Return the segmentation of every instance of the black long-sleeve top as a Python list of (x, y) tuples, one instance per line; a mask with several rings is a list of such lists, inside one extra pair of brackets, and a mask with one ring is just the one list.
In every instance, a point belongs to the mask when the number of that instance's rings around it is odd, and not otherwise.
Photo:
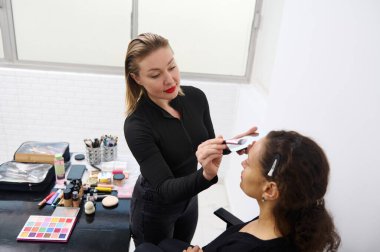
[[(281, 237), (268, 240), (262, 240), (251, 234), (243, 232), (239, 232), (244, 226), (248, 224), (248, 223), (244, 223), (230, 227), (215, 239), (202, 249), (206, 252), (228, 252), (232, 251), (247, 252), (293, 252), (298, 251), (286, 237)], [(258, 218), (256, 217), (254, 220)]]
[(140, 166), (141, 174), (166, 202), (176, 202), (182, 200), (188, 199), (217, 182), (217, 176), (210, 181), (206, 180), (203, 176), (203, 168), (197, 170), (197, 161), (195, 153), (199, 144), (208, 139), (215, 137), (206, 96), (202, 91), (194, 87), (188, 86), (181, 86), (185, 96), (178, 95), (174, 100), (170, 101), (170, 105), (180, 113), (182, 119), (177, 119), (156, 104), (145, 94), (139, 100), (135, 111), (125, 119), (124, 130), (127, 143), (132, 153)]

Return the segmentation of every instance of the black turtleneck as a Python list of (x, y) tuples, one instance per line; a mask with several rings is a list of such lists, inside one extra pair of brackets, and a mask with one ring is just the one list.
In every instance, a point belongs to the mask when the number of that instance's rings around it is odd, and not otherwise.
[(142, 176), (148, 181), (152, 188), (156, 190), (165, 201), (174, 202), (187, 199), (197, 194), (217, 182), (217, 177), (209, 181), (202, 176), (203, 168), (197, 170), (197, 161), (195, 153), (199, 144), (215, 136), (209, 110), (207, 99), (204, 93), (200, 90), (194, 87), (188, 86), (181, 86), (185, 96), (179, 95), (169, 103), (169, 104), (181, 114), (181, 119), (177, 119), (150, 100), (147, 95), (143, 95), (138, 102), (136, 109), (133, 113), (126, 118), (124, 126), (124, 132), (128, 146), (139, 164)]

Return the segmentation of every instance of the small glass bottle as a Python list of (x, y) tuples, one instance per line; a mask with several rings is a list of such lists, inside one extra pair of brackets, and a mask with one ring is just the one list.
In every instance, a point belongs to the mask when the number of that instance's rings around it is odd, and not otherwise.
[(95, 202), (94, 195), (93, 196), (93, 192), (91, 189), (90, 194), (89, 200), (93, 202)]
[(96, 201), (98, 197), (98, 194), (96, 189), (94, 189), (94, 191), (93, 195), (94, 201)]
[(73, 191), (77, 191), (79, 195), (79, 187), (76, 183), (73, 188)]
[(73, 191), (72, 196), (72, 203), (73, 207), (79, 207), (80, 203), (78, 192), (79, 191)]
[(72, 193), (70, 189), (65, 189), (63, 193), (64, 202), (64, 206), (67, 207), (72, 207)]
[(79, 197), (82, 198), (84, 194), (84, 191), (83, 186), (81, 180), (79, 180)]
[(62, 156), (62, 154), (55, 154), (54, 164), (55, 170), (56, 179), (56, 183), (60, 185), (63, 185), (65, 181), (65, 171), (64, 160)]
[(66, 183), (66, 189), (68, 189), (72, 192), (74, 189), (74, 185), (72, 183), (68, 183), (67, 185)]

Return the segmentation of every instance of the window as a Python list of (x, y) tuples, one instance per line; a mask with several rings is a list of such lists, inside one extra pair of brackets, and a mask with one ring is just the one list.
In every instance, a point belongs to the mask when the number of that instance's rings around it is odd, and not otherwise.
[(0, 30), (0, 59), (3, 59), (4, 57), (3, 45), (2, 38), (2, 34)]
[(109, 66), (121, 66), (130, 36), (130, 18), (132, 7), (131, 1), (121, 0), (35, 0), (12, 0), (13, 16), (17, 49), (18, 60), (25, 61), (35, 61)]
[(1, 62), (4, 58), (3, 41), (3, 27), (5, 23), (6, 19), (5, 10), (3, 0), (0, 0), (0, 60)]
[(182, 71), (193, 73), (244, 76), (249, 47), (252, 22), (255, 8), (255, 1), (249, 0), (238, 1), (234, 0), (183, 0), (179, 1), (175, 0), (167, 0), (163, 1), (151, 0), (139, 1), (139, 7), (138, 32), (153, 31), (166, 37), (170, 40)]
[(54, 68), (74, 71), (78, 70), (92, 72), (113, 73), (122, 74), (126, 50), (131, 37), (144, 32), (152, 32), (160, 34), (168, 38), (173, 48), (183, 76), (223, 80), (234, 80), (247, 81), (252, 69), (254, 47), (260, 8), (262, 0), (180, 0), (38, 0), (0, 0), (2, 7), (0, 20), (4, 39), (4, 53), (7, 66), (38, 67)]

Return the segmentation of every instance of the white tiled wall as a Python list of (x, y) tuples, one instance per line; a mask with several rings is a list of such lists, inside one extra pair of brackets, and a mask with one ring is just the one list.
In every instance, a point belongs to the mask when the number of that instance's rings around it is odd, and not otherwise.
[[(0, 68), (0, 163), (11, 160), (15, 151), (22, 142), (31, 140), (40, 141), (66, 141), (70, 143), (70, 151), (84, 151), (83, 139), (99, 137), (104, 134), (110, 134), (119, 136), (119, 153), (122, 154), (128, 151), (124, 138), (123, 128), (124, 118), (124, 101), (125, 89), (124, 76), (99, 75), (89, 74)], [(232, 132), (237, 101), (238, 85), (234, 84), (189, 81), (183, 80), (181, 84), (196, 86), (203, 90), (208, 97), (213, 121), (216, 134), (221, 134), (228, 138), (237, 132)], [(223, 164), (221, 175), (228, 164), (227, 160)]]
[[(38, 71), (32, 71), (0, 69), (0, 107), (1, 139), (2, 139), (0, 157), (1, 162), (12, 159), (13, 153), (22, 142), (31, 140), (42, 141), (66, 141), (70, 143), (70, 149), (76, 151), (82, 151), (84, 147), (83, 139), (88, 137), (93, 138), (105, 134), (113, 134), (122, 136), (121, 131), (123, 120), (123, 83), (121, 78), (117, 77)], [(121, 151), (125, 151), (125, 145), (121, 144)]]

